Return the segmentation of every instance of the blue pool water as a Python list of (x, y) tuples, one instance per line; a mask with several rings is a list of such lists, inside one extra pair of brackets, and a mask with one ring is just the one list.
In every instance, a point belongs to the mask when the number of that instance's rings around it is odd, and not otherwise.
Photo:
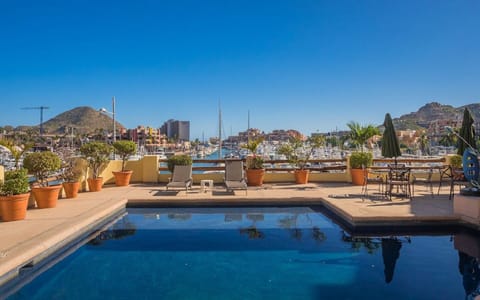
[(12, 294), (8, 299), (404, 299), (463, 299), (474, 294), (480, 279), (477, 259), (471, 253), (479, 243), (478, 237), (463, 232), (443, 235), (353, 236), (322, 214), (308, 208), (210, 208), (206, 209), (128, 209), (128, 214), (98, 236)]

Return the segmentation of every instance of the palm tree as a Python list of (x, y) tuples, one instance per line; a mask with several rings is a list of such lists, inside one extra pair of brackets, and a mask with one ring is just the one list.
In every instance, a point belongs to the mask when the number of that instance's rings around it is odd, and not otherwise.
[(354, 146), (360, 149), (362, 153), (366, 144), (369, 139), (376, 135), (381, 134), (378, 128), (371, 124), (363, 126), (356, 122), (352, 121), (347, 124), (350, 130), (349, 138)]
[(439, 144), (447, 147), (452, 146), (457, 144), (457, 138), (456, 134), (453, 132), (458, 133), (458, 128), (454, 128), (452, 132), (446, 131), (446, 134), (441, 137), (439, 141)]
[(426, 134), (424, 133), (419, 137), (418, 141), (419, 147), (421, 151), (422, 155), (428, 155), (430, 151), (429, 146), (429, 140)]

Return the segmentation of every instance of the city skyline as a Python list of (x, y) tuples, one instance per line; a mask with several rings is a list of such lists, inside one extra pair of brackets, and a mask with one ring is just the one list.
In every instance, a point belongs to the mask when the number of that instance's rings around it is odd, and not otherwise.
[(167, 119), (190, 120), (191, 139), (218, 135), (218, 108), (222, 108), (223, 130), (226, 136), (247, 130), (249, 114), (250, 126), (268, 132), (275, 129), (296, 129), (305, 134), (344, 130), (349, 120), (365, 124), (381, 124), (387, 111), (395, 118), (411, 112), (432, 101), (457, 107), (479, 101), (478, 83), (480, 78), (479, 1), (404, 1), (400, 2), (356, 1), (306, 1), (301, 3), (290, 1), (249, 1), (240, 3), (220, 1), (140, 2), (101, 2), (39, 3), (27, 0), (27, 3), (2, 3), (0, 13), (3, 40), (8, 42), (0, 50), (0, 97), (6, 108), (0, 111), (1, 125), (39, 125), (39, 111), (20, 108), (46, 106), (44, 121), (78, 106), (111, 109), (111, 97), (116, 97), (116, 119), (129, 129), (141, 125), (159, 127)]

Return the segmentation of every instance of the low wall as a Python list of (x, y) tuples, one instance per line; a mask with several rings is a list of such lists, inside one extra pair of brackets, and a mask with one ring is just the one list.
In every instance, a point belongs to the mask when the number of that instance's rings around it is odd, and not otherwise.
[[(154, 155), (145, 155), (142, 159), (134, 161), (127, 161), (126, 165), (126, 169), (133, 171), (131, 183), (167, 183), (172, 174), (160, 174), (159, 169), (160, 165), (158, 156)], [(350, 170), (348, 166), (344, 172), (311, 172), (309, 178), (309, 182), (351, 182)], [(264, 181), (265, 183), (286, 182), (295, 182), (293, 171), (291, 172), (266, 172)], [(111, 171), (120, 171), (122, 162), (119, 160), (112, 160), (101, 173), (105, 184), (114, 184), (114, 177)], [(222, 183), (224, 180), (224, 173), (206, 173), (198, 174), (194, 173), (193, 176), (194, 183), (197, 184), (203, 179), (212, 179), (216, 183)], [(82, 191), (87, 190), (86, 178), (92, 174), (88, 171), (82, 183)], [(426, 177), (428, 171), (415, 173), (416, 177)], [(0, 180), (3, 180), (4, 170), (3, 166), (0, 166)], [(439, 175), (437, 172), (433, 174), (433, 180), (439, 181)], [(447, 155), (445, 162), (447, 165), (449, 162), (449, 158)]]

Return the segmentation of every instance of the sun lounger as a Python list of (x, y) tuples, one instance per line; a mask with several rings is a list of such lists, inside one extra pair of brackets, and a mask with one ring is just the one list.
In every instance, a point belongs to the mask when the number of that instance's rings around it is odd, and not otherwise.
[(187, 192), (190, 187), (191, 189), (192, 183), (192, 165), (175, 165), (173, 175), (169, 183), (167, 184), (166, 189), (173, 188), (185, 188)]
[(243, 161), (239, 160), (225, 160), (225, 183), (227, 191), (231, 191), (235, 189), (244, 189), (247, 195), (247, 185), (244, 174), (243, 165)]

